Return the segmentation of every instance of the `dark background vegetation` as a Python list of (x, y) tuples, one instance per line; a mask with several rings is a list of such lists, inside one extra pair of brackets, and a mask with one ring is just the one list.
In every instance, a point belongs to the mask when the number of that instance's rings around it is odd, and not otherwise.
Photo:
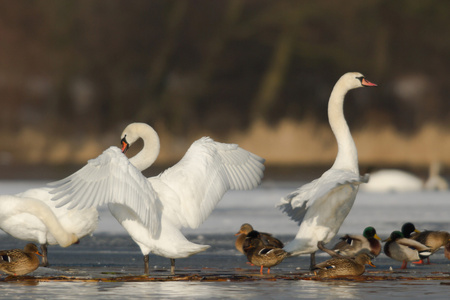
[(358, 71), (381, 86), (375, 91), (368, 92), (360, 90), (350, 93), (348, 99), (359, 98), (346, 106), (346, 117), (351, 127), (382, 126), (388, 124), (401, 135), (412, 136), (426, 123), (448, 130), (450, 121), (450, 102), (448, 98), (450, 86), (450, 2), (440, 0), (416, 1), (388, 0), (342, 1), (276, 0), (176, 0), (154, 1), (88, 0), (10, 1), (0, 0), (0, 133), (3, 138), (0, 144), (4, 163), (9, 163), (10, 152), (16, 163), (15, 150), (25, 142), (14, 137), (27, 128), (49, 135), (48, 148), (55, 142), (51, 139), (83, 139), (85, 135), (104, 136), (106, 132), (113, 132), (115, 140), (126, 124), (132, 121), (146, 122), (175, 137), (180, 137), (207, 129), (222, 138), (232, 131), (245, 131), (259, 119), (272, 126), (288, 119), (299, 121), (309, 118), (321, 124), (327, 124), (326, 107), (331, 88), (342, 74), (349, 71)]

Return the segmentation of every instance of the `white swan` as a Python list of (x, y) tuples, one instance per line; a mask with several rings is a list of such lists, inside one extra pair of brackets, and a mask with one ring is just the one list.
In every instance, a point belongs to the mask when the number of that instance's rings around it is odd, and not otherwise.
[(398, 169), (384, 169), (376, 171), (370, 174), (370, 183), (361, 186), (361, 191), (367, 192), (380, 193), (396, 192), (400, 193), (405, 192), (415, 192), (423, 190), (434, 190), (443, 191), (448, 189), (448, 183), (440, 174), (441, 166), (439, 162), (430, 163), (428, 180), (424, 181), (414, 174)]
[[(150, 252), (171, 259), (171, 272), (174, 273), (174, 262), (176, 258), (183, 258), (205, 250), (210, 247), (189, 242), (179, 230), (183, 227), (196, 228), (206, 219), (227, 190), (232, 189), (246, 190), (257, 187), (262, 179), (264, 167), (263, 159), (232, 144), (218, 143), (207, 137), (202, 138), (193, 143), (181, 161), (157, 176), (146, 179), (140, 172), (153, 164), (159, 153), (159, 137), (152, 127), (142, 123), (132, 123), (122, 133), (123, 152), (139, 138), (144, 140), (144, 147), (137, 155), (128, 160), (117, 147), (111, 147), (96, 159), (90, 160), (88, 164), (73, 175), (62, 181), (52, 184), (55, 188), (55, 200), (62, 198), (61, 206), (69, 202), (72, 207), (84, 207), (97, 206), (107, 202), (111, 212), (139, 246), (144, 256), (145, 273), (148, 274), (148, 256)], [(146, 210), (152, 210), (149, 215)]]
[(369, 183), (361, 187), (361, 191), (368, 192), (384, 193), (391, 192), (408, 192), (421, 191), (423, 187), (423, 181), (418, 177), (410, 173), (406, 172), (402, 170), (394, 169), (384, 169), (370, 173), (370, 179)]
[(47, 245), (54, 245), (58, 244), (62, 247), (66, 247), (71, 245), (83, 237), (93, 232), (97, 228), (98, 215), (97, 210), (93, 208), (79, 211), (71, 211), (66, 208), (55, 208), (56, 204), (51, 199), (53, 195), (49, 194), (50, 188), (46, 187), (31, 189), (15, 195), (0, 195), (0, 228), (7, 233), (16, 238), (41, 244), (42, 256), (42, 266), (48, 266), (47, 249)]
[(367, 182), (368, 178), (359, 176), (357, 150), (344, 116), (343, 109), (344, 97), (349, 90), (366, 86), (377, 86), (365, 79), (361, 73), (352, 72), (344, 74), (336, 83), (329, 98), (328, 111), (329, 122), (338, 144), (338, 154), (332, 167), (319, 178), (303, 186), (281, 199), (278, 206), (294, 220), (300, 224), (299, 230), (294, 240), (288, 243), (284, 248), (290, 255), (311, 254), (311, 268), (315, 263), (315, 253), (318, 249), (317, 245), (319, 241), (327, 243), (335, 236), (344, 220), (348, 214), (354, 202), (360, 183)]

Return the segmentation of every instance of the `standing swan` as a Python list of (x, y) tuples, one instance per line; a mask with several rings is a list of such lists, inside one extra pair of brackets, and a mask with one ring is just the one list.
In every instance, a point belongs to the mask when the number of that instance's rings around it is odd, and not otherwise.
[(63, 199), (58, 205), (70, 204), (69, 208), (82, 208), (100, 205), (107, 202), (111, 212), (139, 246), (144, 256), (145, 274), (149, 273), (148, 260), (150, 252), (171, 259), (171, 272), (174, 273), (174, 262), (176, 258), (184, 258), (207, 249), (209, 245), (200, 245), (189, 242), (179, 230), (183, 227), (197, 228), (207, 218), (227, 190), (246, 190), (256, 188), (262, 180), (264, 168), (263, 159), (232, 144), (218, 143), (205, 136), (193, 143), (180, 162), (155, 177), (146, 178), (140, 173), (154, 163), (159, 153), (160, 145), (158, 135), (149, 125), (142, 123), (132, 123), (122, 132), (122, 152), (140, 138), (144, 141), (143, 149), (135, 156), (129, 159), (116, 147), (111, 147), (97, 158), (89, 161), (87, 165), (71, 176), (53, 184), (55, 196), (54, 200)]
[(311, 254), (311, 269), (315, 264), (315, 253), (318, 249), (317, 242), (327, 243), (335, 236), (351, 208), (354, 202), (360, 183), (367, 182), (368, 178), (359, 176), (357, 150), (344, 116), (343, 109), (344, 97), (349, 90), (361, 87), (372, 87), (377, 85), (366, 80), (361, 73), (352, 72), (345, 74), (338, 80), (333, 89), (328, 104), (328, 116), (330, 125), (338, 143), (338, 154), (332, 167), (319, 178), (303, 186), (281, 199), (278, 206), (289, 216), (300, 224), (299, 230), (294, 240), (288, 243), (284, 248), (291, 256), (303, 254)]

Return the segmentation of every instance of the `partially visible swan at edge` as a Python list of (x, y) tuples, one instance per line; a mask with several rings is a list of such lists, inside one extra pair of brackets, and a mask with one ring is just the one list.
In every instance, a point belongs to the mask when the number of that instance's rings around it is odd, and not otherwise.
[(283, 248), (291, 255), (311, 254), (311, 269), (315, 264), (315, 253), (318, 249), (318, 242), (328, 243), (336, 234), (350, 210), (354, 202), (360, 184), (368, 181), (368, 176), (363, 177), (359, 176), (357, 150), (344, 116), (343, 109), (344, 97), (349, 90), (361, 87), (371, 87), (376, 85), (366, 80), (362, 74), (355, 72), (345, 74), (338, 80), (333, 89), (328, 104), (328, 116), (330, 125), (338, 143), (338, 154), (332, 167), (319, 178), (303, 186), (281, 199), (278, 205), (284, 212), (300, 225), (299, 230), (295, 238)]
[(399, 169), (383, 169), (370, 173), (370, 181), (368, 184), (361, 186), (361, 191), (368, 192), (386, 193), (389, 192), (415, 192), (423, 190), (437, 190), (442, 191), (448, 189), (448, 183), (440, 174), (441, 165), (437, 162), (435, 162), (429, 165), (429, 178), (425, 181), (413, 174)]
[(53, 195), (49, 194), (50, 188), (46, 187), (32, 189), (13, 195), (0, 195), (0, 228), (7, 233), (16, 238), (40, 244), (42, 255), (42, 266), (48, 266), (47, 249), (47, 245), (54, 245), (58, 244), (62, 247), (66, 247), (71, 245), (83, 237), (90, 234), (96, 229), (98, 220), (98, 211), (94, 208), (77, 211), (71, 211), (66, 208), (56, 208), (56, 203), (50, 200)]
[(184, 258), (205, 250), (210, 246), (192, 243), (186, 239), (179, 229), (183, 227), (197, 228), (209, 215), (227, 190), (246, 190), (255, 188), (260, 184), (264, 170), (263, 159), (235, 145), (216, 142), (206, 136), (193, 143), (180, 162), (157, 176), (149, 178), (144, 177), (141, 172), (153, 164), (159, 153), (160, 144), (158, 135), (149, 125), (142, 123), (132, 123), (122, 133), (123, 152), (139, 138), (144, 140), (143, 149), (135, 156), (129, 159), (116, 147), (111, 147), (97, 158), (89, 161), (87, 165), (71, 176), (54, 184), (55, 200), (62, 199), (59, 205), (70, 203), (69, 209), (75, 207), (81, 208), (95, 206), (107, 203), (111, 212), (139, 246), (144, 256), (145, 274), (149, 273), (148, 262), (149, 252), (171, 259), (171, 272), (174, 273), (175, 258)]

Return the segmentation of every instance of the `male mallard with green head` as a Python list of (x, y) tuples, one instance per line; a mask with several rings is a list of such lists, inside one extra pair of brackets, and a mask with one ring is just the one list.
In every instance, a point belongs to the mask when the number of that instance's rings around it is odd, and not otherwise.
[(342, 255), (351, 257), (356, 255), (362, 252), (369, 252), (375, 257), (379, 255), (381, 251), (381, 245), (379, 236), (378, 236), (374, 227), (369, 226), (365, 228), (362, 235), (352, 235), (348, 234), (340, 238), (342, 240), (336, 244), (333, 248), (334, 251)]
[[(446, 247), (445, 250), (450, 246), (449, 241), (450, 243), (450, 233), (445, 231), (430, 231), (426, 230), (424, 231), (420, 231), (415, 228), (414, 224), (407, 222), (402, 227), (402, 231), (403, 235), (429, 247), (432, 255), (442, 247)], [(418, 260), (420, 261), (413, 263), (420, 264), (424, 264), (423, 259)], [(427, 263), (430, 264), (430, 260), (427, 256)]]
[(384, 247), (384, 251), (387, 256), (395, 260), (402, 261), (401, 269), (406, 269), (408, 261), (416, 261), (422, 259), (432, 254), (430, 248), (424, 245), (417, 241), (411, 239), (405, 238), (401, 231), (394, 231), (386, 241)]

